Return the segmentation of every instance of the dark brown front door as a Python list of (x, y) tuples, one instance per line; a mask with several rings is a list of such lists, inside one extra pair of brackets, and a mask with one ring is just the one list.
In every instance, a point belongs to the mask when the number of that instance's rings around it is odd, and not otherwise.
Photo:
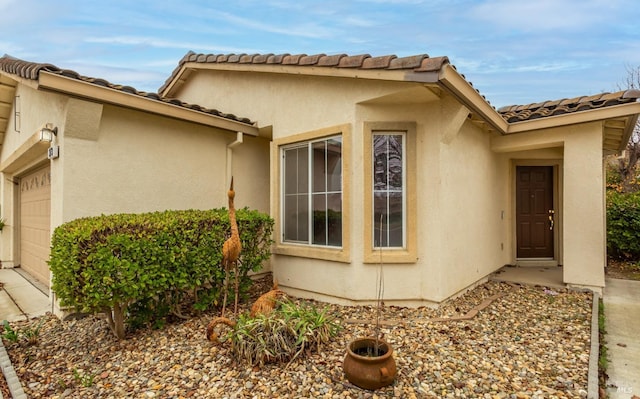
[(553, 205), (553, 166), (516, 166), (516, 205), (517, 245), (517, 258), (554, 258), (554, 220), (555, 213)]

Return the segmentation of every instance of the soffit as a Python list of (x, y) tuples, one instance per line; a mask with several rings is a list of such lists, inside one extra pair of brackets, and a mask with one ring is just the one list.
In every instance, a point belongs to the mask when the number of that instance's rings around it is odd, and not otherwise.
[(2, 74), (0, 74), (0, 146), (3, 142), (4, 136), (5, 135), (9, 119), (11, 115), (16, 89), (17, 83), (13, 80)]
[(425, 86), (421, 85), (419, 86), (414, 86), (410, 88), (361, 102), (360, 104), (375, 105), (385, 105), (390, 104), (401, 105), (420, 104), (438, 100), (440, 97), (440, 89), (436, 86)]

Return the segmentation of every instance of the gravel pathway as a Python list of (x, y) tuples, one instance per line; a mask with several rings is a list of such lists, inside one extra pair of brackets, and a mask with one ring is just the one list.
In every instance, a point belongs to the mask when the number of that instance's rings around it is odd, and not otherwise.
[[(103, 320), (93, 316), (65, 323), (49, 315), (41, 330), (39, 345), (33, 346), (5, 343), (15, 369), (29, 397), (85, 398), (89, 397), (112, 398), (390, 398), (586, 398), (590, 335), (591, 293), (553, 291), (540, 287), (527, 287), (494, 282), (489, 282), (436, 309), (385, 307), (382, 318), (391, 322), (382, 328), (386, 339), (394, 348), (398, 374), (395, 384), (374, 392), (359, 389), (349, 383), (341, 370), (346, 344), (355, 337), (373, 334), (373, 326), (359, 323), (345, 323), (348, 319), (375, 320), (375, 310), (371, 307), (350, 307), (327, 305), (330, 313), (339, 318), (344, 328), (331, 345), (302, 359), (296, 359), (287, 369), (282, 365), (267, 365), (258, 369), (235, 363), (228, 348), (212, 346), (205, 338), (205, 328), (213, 314), (170, 325), (161, 330), (139, 331), (123, 341), (116, 341)], [(433, 318), (462, 316), (495, 294), (501, 294), (469, 321), (432, 321)]]

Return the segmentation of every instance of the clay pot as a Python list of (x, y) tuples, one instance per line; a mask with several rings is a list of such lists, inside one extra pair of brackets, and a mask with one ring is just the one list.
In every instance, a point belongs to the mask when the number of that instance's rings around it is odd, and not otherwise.
[(361, 388), (372, 390), (378, 389), (392, 384), (395, 379), (397, 371), (392, 348), (385, 340), (378, 339), (378, 352), (376, 353), (376, 339), (372, 337), (356, 339), (349, 343), (343, 365), (343, 369), (348, 380), (353, 384)]

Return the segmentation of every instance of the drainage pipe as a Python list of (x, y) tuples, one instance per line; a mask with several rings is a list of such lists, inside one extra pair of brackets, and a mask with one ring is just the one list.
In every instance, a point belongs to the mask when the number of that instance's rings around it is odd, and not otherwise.
[(225, 190), (227, 190), (230, 185), (231, 180), (232, 176), (233, 156), (233, 148), (243, 143), (243, 132), (237, 132), (236, 140), (232, 142), (227, 145), (226, 164), (226, 181)]

